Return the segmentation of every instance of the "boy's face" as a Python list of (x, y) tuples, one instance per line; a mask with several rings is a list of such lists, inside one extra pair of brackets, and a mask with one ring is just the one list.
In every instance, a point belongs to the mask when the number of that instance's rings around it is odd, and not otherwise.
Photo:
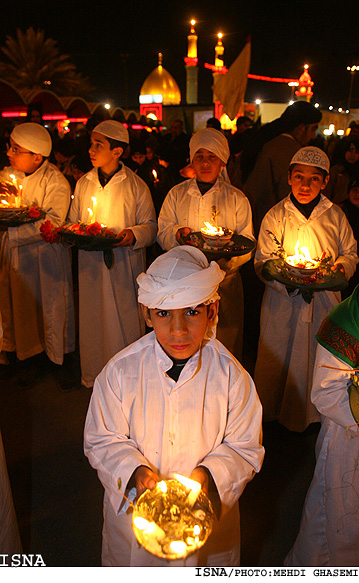
[(7, 152), (7, 156), (8, 156), (11, 167), (19, 171), (29, 174), (33, 173), (42, 164), (43, 158), (40, 154), (35, 154), (17, 144), (11, 137), (10, 140), (10, 147)]
[(214, 183), (216, 180), (224, 165), (218, 156), (212, 152), (204, 148), (201, 148), (193, 155), (192, 166), (198, 180), (202, 182), (209, 182)]
[(299, 164), (295, 164), (288, 176), (288, 183), (291, 185), (293, 194), (297, 201), (303, 204), (306, 204), (312, 201), (325, 187), (329, 179), (329, 175), (324, 179), (323, 175), (316, 167)]
[(356, 148), (354, 144), (351, 144), (349, 148), (345, 153), (345, 158), (347, 162), (351, 164), (355, 164), (358, 162), (359, 158), (359, 150), (357, 149)]
[(132, 156), (132, 160), (141, 165), (145, 162), (146, 156), (144, 153), (139, 152), (135, 152)]
[(146, 323), (149, 327), (153, 327), (157, 339), (169, 357), (176, 359), (184, 359), (189, 358), (197, 352), (205, 335), (208, 326), (212, 326), (218, 311), (218, 301), (208, 305), (201, 305), (195, 308), (187, 308), (168, 310), (154, 309), (150, 309), (142, 305), (142, 309)]
[(115, 171), (118, 167), (119, 163), (119, 159), (123, 151), (122, 147), (118, 147), (111, 149), (109, 142), (105, 136), (97, 132), (93, 131), (91, 135), (91, 145), (89, 149), (90, 159), (93, 166), (97, 168), (101, 168), (105, 173), (109, 174)]
[(354, 205), (358, 207), (359, 207), (359, 185), (358, 187), (354, 187), (350, 189), (349, 196), (350, 202)]

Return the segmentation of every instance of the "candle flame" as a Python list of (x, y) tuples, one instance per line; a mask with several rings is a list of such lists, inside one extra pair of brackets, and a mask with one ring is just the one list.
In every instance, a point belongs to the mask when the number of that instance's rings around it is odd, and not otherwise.
[(9, 205), (8, 201), (4, 200), (1, 200), (1, 204), (6, 205), (4, 206), (9, 206)]
[(201, 530), (199, 525), (195, 525), (193, 531), (195, 535), (199, 535)]
[(93, 210), (90, 208), (87, 209), (90, 216), (94, 215), (93, 214)]
[(201, 228), (201, 232), (207, 235), (217, 236), (221, 236), (225, 234), (222, 228), (216, 226), (209, 222), (205, 222), (203, 227)]
[(149, 522), (149, 521), (144, 518), (140, 516), (136, 516), (135, 518), (134, 516), (134, 524), (139, 530), (143, 530), (147, 529), (150, 523)]
[(91, 200), (94, 202), (92, 203), (97, 203), (97, 201), (96, 197), (92, 196), (94, 197), (91, 197)]
[(182, 476), (178, 474), (174, 474), (174, 477), (181, 483), (186, 487), (196, 492), (200, 491), (201, 489), (201, 484), (198, 482), (186, 477)]
[(171, 549), (176, 553), (177, 553), (181, 554), (185, 552), (187, 547), (185, 542), (183, 541), (172, 541), (170, 544)]
[(286, 257), (286, 262), (290, 265), (296, 267), (300, 267), (306, 269), (310, 269), (314, 268), (318, 266), (319, 262), (314, 260), (311, 256), (308, 247), (302, 246), (300, 248), (301, 254), (299, 251), (299, 246), (300, 244), (298, 239), (295, 247), (295, 251), (294, 255)]
[(167, 491), (167, 483), (166, 485), (165, 481), (160, 481), (158, 484), (159, 489), (164, 493), (168, 492)]
[(157, 178), (157, 173), (155, 169), (153, 169), (152, 172), (153, 176), (156, 181)]
[(11, 178), (14, 183), (16, 179), (16, 178), (14, 174), (10, 174), (10, 178)]

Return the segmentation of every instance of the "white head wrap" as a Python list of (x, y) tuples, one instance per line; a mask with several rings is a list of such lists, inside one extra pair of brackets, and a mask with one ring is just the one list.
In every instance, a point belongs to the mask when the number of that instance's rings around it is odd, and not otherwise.
[(329, 174), (330, 166), (330, 162), (328, 156), (320, 149), (316, 147), (312, 146), (308, 146), (302, 148), (295, 153), (289, 165), (299, 164), (318, 167), (324, 170)]
[[(139, 302), (151, 309), (162, 309), (166, 310), (190, 307), (211, 303), (219, 299), (218, 286), (225, 276), (225, 274), (214, 260), (209, 264), (204, 254), (197, 248), (190, 246), (177, 246), (159, 257), (151, 264), (146, 273), (142, 273), (136, 278), (139, 286), (138, 297)], [(215, 328), (211, 331), (207, 331), (207, 337), (215, 337)]]
[(222, 132), (213, 128), (205, 128), (195, 133), (192, 137), (189, 144), (190, 154), (190, 162), (192, 162), (194, 155), (199, 149), (204, 148), (217, 155), (224, 164), (226, 164), (230, 154), (228, 140)]
[(127, 129), (123, 125), (123, 124), (115, 120), (106, 120), (97, 125), (93, 130), (93, 131), (101, 134), (109, 138), (117, 140), (122, 142), (129, 143), (129, 135)]
[(27, 123), (20, 124), (13, 129), (10, 137), (20, 146), (36, 154), (40, 154), (46, 158), (50, 155), (52, 147), (52, 142), (50, 134), (44, 127), (37, 123), (28, 122)]

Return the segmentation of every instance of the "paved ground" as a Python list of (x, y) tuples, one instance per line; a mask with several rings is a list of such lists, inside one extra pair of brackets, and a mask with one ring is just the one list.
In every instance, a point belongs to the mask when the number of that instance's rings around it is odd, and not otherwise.
[[(83, 426), (91, 391), (83, 387), (68, 393), (60, 392), (51, 371), (46, 371), (34, 385), (24, 390), (19, 388), (16, 377), (8, 380), (0, 379), (0, 424), (14, 500), (24, 552), (41, 554), (47, 566), (100, 566), (102, 514), (102, 487), (83, 454), (82, 443)], [(318, 425), (312, 426), (303, 434), (294, 434), (275, 423), (264, 426), (265, 461), (262, 470), (247, 487), (240, 501), (242, 528), (242, 566), (281, 566), (297, 534), (304, 497), (311, 479), (314, 463), (314, 448)]]

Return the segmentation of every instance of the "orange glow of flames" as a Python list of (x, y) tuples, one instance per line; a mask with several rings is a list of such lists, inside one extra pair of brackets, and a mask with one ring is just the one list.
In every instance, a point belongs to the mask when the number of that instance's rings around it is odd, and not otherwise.
[(319, 266), (319, 262), (314, 260), (311, 256), (308, 248), (304, 246), (300, 247), (301, 254), (299, 251), (299, 239), (295, 246), (295, 254), (291, 256), (286, 256), (286, 261), (289, 265), (300, 268), (305, 269), (311, 269), (315, 268)]
[(206, 235), (215, 236), (223, 236), (224, 232), (222, 228), (214, 225), (209, 222), (205, 222), (203, 227), (201, 228), (201, 232)]

